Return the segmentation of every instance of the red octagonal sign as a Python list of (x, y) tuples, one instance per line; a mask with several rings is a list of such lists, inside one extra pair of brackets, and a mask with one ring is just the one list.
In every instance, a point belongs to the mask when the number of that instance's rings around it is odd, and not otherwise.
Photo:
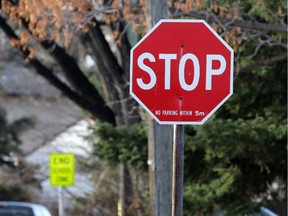
[(233, 94), (233, 49), (203, 20), (161, 20), (135, 45), (131, 51), (130, 74), (130, 93), (160, 124), (202, 124)]

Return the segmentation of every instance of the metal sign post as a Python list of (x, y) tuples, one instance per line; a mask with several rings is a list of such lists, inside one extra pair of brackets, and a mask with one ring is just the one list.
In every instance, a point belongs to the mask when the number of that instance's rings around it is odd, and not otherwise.
[(182, 125), (174, 125), (173, 136), (173, 164), (172, 195), (172, 216), (182, 216), (183, 214), (183, 192), (184, 170), (184, 126)]
[(60, 153), (56, 153), (54, 154), (50, 154), (49, 167), (50, 181), (50, 185), (53, 186), (58, 186), (58, 216), (64, 216), (65, 212), (64, 213), (63, 196), (63, 186), (70, 186), (74, 185), (75, 162), (75, 159), (74, 154)]
[(58, 188), (58, 216), (64, 216), (63, 200), (63, 194), (62, 190), (63, 192), (63, 188), (64, 187), (60, 186)]

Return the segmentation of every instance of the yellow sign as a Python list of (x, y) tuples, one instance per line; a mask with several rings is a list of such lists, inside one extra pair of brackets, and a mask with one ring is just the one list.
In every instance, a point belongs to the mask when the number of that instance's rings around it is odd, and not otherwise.
[(53, 186), (69, 186), (74, 185), (74, 155), (72, 154), (50, 154), (50, 184)]

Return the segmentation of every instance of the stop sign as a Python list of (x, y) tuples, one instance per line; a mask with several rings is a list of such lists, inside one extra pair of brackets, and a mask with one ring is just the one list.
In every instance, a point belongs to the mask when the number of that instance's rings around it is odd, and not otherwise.
[(161, 20), (131, 49), (130, 72), (130, 93), (140, 104), (149, 113), (161, 124), (202, 124), (233, 94), (233, 49), (203, 20)]

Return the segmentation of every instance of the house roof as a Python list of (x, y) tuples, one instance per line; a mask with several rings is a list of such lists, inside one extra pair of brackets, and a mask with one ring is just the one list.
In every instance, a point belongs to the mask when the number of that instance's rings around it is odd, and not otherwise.
[(70, 126), (76, 123), (81, 118), (83, 113), (81, 111), (76, 105), (64, 97), (57, 89), (52, 86), (42, 77), (36, 74), (34, 70), (15, 63), (7, 63), (0, 72), (0, 106), (6, 110), (8, 122), (10, 122), (23, 117), (32, 117), (35, 121), (35, 126), (32, 128), (24, 132), (21, 136), (22, 143), (21, 148), (25, 154), (27, 154), (40, 147), (49, 141), (51, 141), (55, 136), (64, 131)]

